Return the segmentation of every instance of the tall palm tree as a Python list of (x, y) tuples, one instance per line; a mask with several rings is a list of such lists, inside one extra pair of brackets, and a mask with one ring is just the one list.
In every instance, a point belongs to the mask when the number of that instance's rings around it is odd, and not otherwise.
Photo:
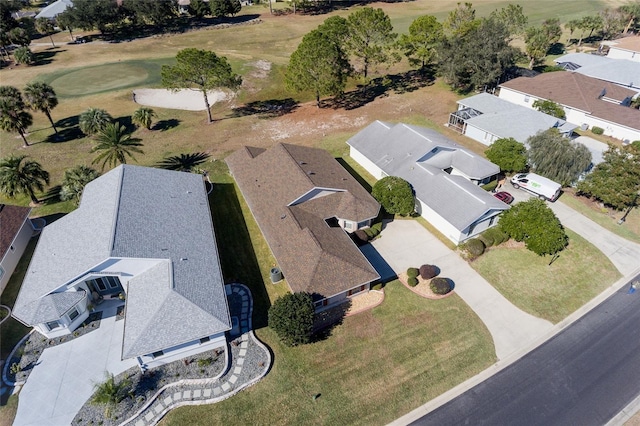
[(43, 169), (38, 162), (30, 160), (26, 160), (27, 156), (23, 155), (18, 156), (12, 155), (0, 160), (0, 189), (7, 197), (14, 198), (17, 194), (27, 193), (33, 203), (40, 203), (35, 194), (35, 190), (43, 191), (45, 184), (49, 185), (49, 173)]
[(181, 154), (178, 156), (167, 157), (157, 164), (157, 167), (168, 170), (182, 171), (189, 172), (197, 166), (205, 162), (210, 156), (208, 153), (198, 152), (200, 153), (186, 154)]
[(58, 133), (56, 127), (50, 113), (52, 109), (58, 105), (58, 100), (55, 91), (49, 84), (42, 82), (32, 82), (27, 84), (24, 90), (26, 104), (31, 110), (43, 112), (49, 120), (57, 136)]
[(134, 123), (144, 127), (150, 131), (153, 118), (157, 116), (154, 110), (148, 107), (141, 107), (135, 111), (132, 117), (133, 124)]
[(55, 31), (53, 24), (50, 19), (43, 17), (36, 19), (35, 24), (36, 29), (39, 33), (50, 36), (49, 37), (53, 47), (56, 47), (54, 42), (52, 38), (52, 35)]
[(25, 136), (27, 128), (33, 123), (32, 115), (25, 111), (25, 104), (21, 94), (17, 88), (10, 86), (0, 86), (0, 129), (10, 132), (18, 132), (24, 141), (24, 146), (30, 146)]
[(106, 124), (111, 123), (113, 120), (112, 116), (103, 109), (95, 108), (90, 108), (79, 115), (79, 126), (82, 132), (88, 135), (94, 135), (104, 128)]
[(139, 147), (143, 145), (138, 138), (132, 138), (124, 126), (116, 122), (117, 123), (108, 123), (97, 135), (97, 144), (90, 152), (101, 152), (93, 161), (92, 165), (101, 162), (103, 171), (107, 164), (113, 167), (119, 163), (126, 164), (126, 157), (128, 156), (135, 160), (135, 158), (132, 153), (144, 153)]
[(60, 198), (65, 201), (68, 200), (74, 200), (76, 204), (79, 204), (81, 196), (85, 186), (90, 182), (100, 176), (100, 173), (94, 169), (83, 165), (74, 167), (74, 168), (65, 170), (60, 193)]

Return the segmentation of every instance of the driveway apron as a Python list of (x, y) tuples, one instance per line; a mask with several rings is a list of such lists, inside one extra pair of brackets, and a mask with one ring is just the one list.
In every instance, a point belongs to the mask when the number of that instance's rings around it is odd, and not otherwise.
[(93, 393), (95, 384), (105, 381), (105, 370), (116, 375), (135, 365), (135, 359), (121, 361), (121, 353), (124, 325), (124, 320), (116, 321), (116, 303), (112, 306), (106, 306), (98, 329), (66, 343), (45, 349), (42, 353), (37, 365), (32, 371), (20, 393), (17, 413), (13, 426), (69, 425), (76, 414)]
[[(550, 322), (526, 313), (513, 305), (456, 253), (446, 246), (417, 222), (413, 220), (397, 220), (386, 224), (380, 238), (371, 243), (372, 247), (397, 274), (405, 271), (409, 267), (418, 267), (426, 263), (438, 266), (441, 270), (441, 276), (449, 278), (455, 283), (455, 291), (474, 311), (487, 327), (493, 339), (497, 357), (502, 360), (511, 353), (526, 348), (550, 330), (553, 326)], [(376, 269), (384, 267), (376, 257), (369, 258)], [(367, 254), (372, 249), (362, 250)]]

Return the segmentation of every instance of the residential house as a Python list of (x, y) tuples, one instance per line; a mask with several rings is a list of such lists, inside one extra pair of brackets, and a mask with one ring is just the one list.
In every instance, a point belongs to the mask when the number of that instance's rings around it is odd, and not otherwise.
[(609, 57), (599, 55), (584, 53), (572, 53), (556, 58), (555, 62), (560, 66), (566, 70), (631, 89), (636, 92), (640, 92), (640, 61), (634, 61), (626, 59), (613, 59)]
[(533, 78), (521, 77), (503, 83), (500, 87), (499, 97), (512, 103), (530, 108), (536, 100), (543, 99), (554, 101), (564, 108), (567, 122), (578, 125), (584, 130), (594, 127), (604, 128), (604, 134), (618, 139), (632, 141), (640, 139), (640, 110), (628, 107), (632, 97), (636, 94), (633, 90), (577, 73), (563, 72), (559, 71), (541, 74)]
[(66, 11), (66, 9), (73, 6), (72, 0), (57, 0), (46, 6), (35, 16), (36, 19), (41, 18), (55, 19), (58, 15)]
[(29, 218), (31, 208), (11, 205), (0, 204), (0, 294), (3, 292), (29, 241), (33, 235), (35, 229)]
[(381, 278), (350, 237), (349, 233), (369, 226), (379, 213), (380, 206), (364, 188), (326, 151), (320, 149), (280, 143), (269, 149), (245, 147), (228, 156), (226, 161), (292, 292), (307, 292), (312, 294), (317, 312), (342, 302), (352, 295), (369, 290), (371, 283)]
[(524, 144), (528, 138), (551, 128), (555, 128), (563, 135), (570, 136), (577, 126), (566, 122), (566, 121), (532, 109), (517, 105), (493, 95), (486, 93), (481, 93), (458, 101), (458, 110), (450, 114), (448, 127), (486, 145), (490, 145), (496, 140), (502, 138), (512, 138)]
[(404, 124), (392, 124), (379, 121), (375, 121), (346, 142), (350, 147), (350, 156), (377, 179), (387, 176), (398, 176), (409, 182), (415, 191), (417, 212), (454, 243), (458, 244), (497, 224), (498, 215), (510, 207), (481, 188), (480, 184), (487, 183), (499, 173), (499, 167), (478, 155), (464, 148), (435, 131), (426, 128)]
[(613, 59), (625, 59), (637, 62), (640, 62), (640, 35), (636, 35), (634, 36), (630, 36), (609, 42), (609, 50), (606, 57)]
[(201, 175), (128, 165), (121, 165), (91, 182), (85, 187), (79, 208), (50, 224), (43, 229), (11, 315), (50, 338), (72, 333), (89, 315), (91, 307), (106, 299), (126, 297), (122, 359), (136, 358), (142, 369), (151, 368), (183, 357), (226, 345), (225, 332), (232, 328), (207, 195)]

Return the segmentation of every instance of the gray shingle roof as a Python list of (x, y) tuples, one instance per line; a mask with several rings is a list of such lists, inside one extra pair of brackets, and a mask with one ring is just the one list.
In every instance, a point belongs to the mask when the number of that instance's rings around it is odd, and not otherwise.
[(528, 138), (550, 128), (557, 127), (564, 131), (568, 131), (578, 127), (574, 125), (567, 125), (566, 121), (526, 107), (520, 106), (486, 93), (483, 93), (458, 101), (459, 104), (482, 112), (482, 114), (465, 120), (468, 124), (495, 135), (501, 138), (511, 137), (524, 144)]
[[(293, 292), (305, 291), (329, 297), (354, 287), (378, 279), (379, 275), (344, 231), (338, 227), (330, 227), (325, 220), (334, 217), (360, 222), (377, 216), (380, 206), (362, 186), (325, 150), (286, 144), (278, 144), (269, 150), (241, 149), (227, 157), (226, 161)], [(300, 198), (316, 190), (321, 192), (316, 197)]]
[(509, 207), (464, 177), (446, 173), (442, 169), (452, 166), (474, 179), (481, 179), (498, 174), (499, 167), (432, 130), (400, 123), (395, 125), (376, 121), (348, 140), (347, 144), (353, 147), (384, 171), (387, 175), (400, 177), (408, 181), (413, 187), (417, 197), (437, 213), (462, 232), (471, 224), (493, 210), (505, 210)]
[[(129, 281), (126, 312), (135, 312), (135, 319), (127, 318), (125, 330), (125, 345), (131, 354), (138, 350), (136, 355), (149, 353), (159, 344), (169, 347), (230, 329), (230, 320), (208, 201), (201, 175), (128, 165), (123, 165), (100, 177), (87, 185), (78, 209), (48, 226), (44, 229), (28, 270), (14, 310), (15, 317), (29, 324), (35, 324), (33, 303), (67, 283), (82, 276), (100, 263), (110, 258), (154, 259), (171, 265), (171, 273), (158, 280), (147, 281), (146, 274), (151, 274), (153, 268)], [(164, 316), (174, 321), (169, 325), (165, 322), (158, 322), (154, 316), (154, 296), (151, 287), (161, 294), (170, 294), (163, 299), (165, 308), (173, 312)], [(207, 314), (208, 320), (201, 324), (202, 317), (193, 318), (194, 307)], [(139, 338), (140, 328), (150, 336), (155, 336), (155, 341)], [(134, 287), (136, 282), (142, 283), (141, 287), (148, 290), (146, 295)]]
[(83, 290), (80, 291), (52, 293), (32, 302), (35, 310), (34, 319), (37, 323), (43, 323), (60, 319), (65, 313), (84, 298), (87, 293)]
[(633, 61), (625, 59), (617, 59), (604, 56), (582, 53), (571, 53), (557, 58), (555, 62), (559, 64), (566, 63), (572, 63), (580, 66), (573, 71), (574, 72), (627, 87), (632, 87), (640, 91), (640, 62)]

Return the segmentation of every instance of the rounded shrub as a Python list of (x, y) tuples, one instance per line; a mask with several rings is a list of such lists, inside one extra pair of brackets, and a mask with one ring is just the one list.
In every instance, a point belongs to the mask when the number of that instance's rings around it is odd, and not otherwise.
[(465, 244), (465, 249), (471, 256), (475, 258), (480, 256), (484, 253), (485, 245), (480, 239), (474, 238), (469, 240)]
[(449, 293), (452, 289), (449, 280), (445, 278), (437, 277), (431, 280), (430, 284), (430, 288), (433, 293), (440, 295), (444, 295)]
[(495, 244), (495, 239), (493, 235), (487, 230), (478, 237), (478, 239), (479, 239), (484, 243), (485, 247), (490, 247)]
[(411, 267), (407, 269), (407, 274), (408, 278), (416, 278), (419, 274), (419, 270), (416, 268)]
[(602, 135), (604, 133), (604, 129), (600, 127), (594, 126), (591, 128), (591, 132), (594, 134), (598, 135)]
[(408, 285), (412, 287), (414, 287), (418, 284), (418, 280), (417, 277), (409, 277), (407, 281)]
[(419, 271), (421, 278), (425, 279), (425, 280), (433, 278), (438, 275), (438, 269), (437, 267), (433, 265), (425, 264), (425, 265), (420, 266)]

